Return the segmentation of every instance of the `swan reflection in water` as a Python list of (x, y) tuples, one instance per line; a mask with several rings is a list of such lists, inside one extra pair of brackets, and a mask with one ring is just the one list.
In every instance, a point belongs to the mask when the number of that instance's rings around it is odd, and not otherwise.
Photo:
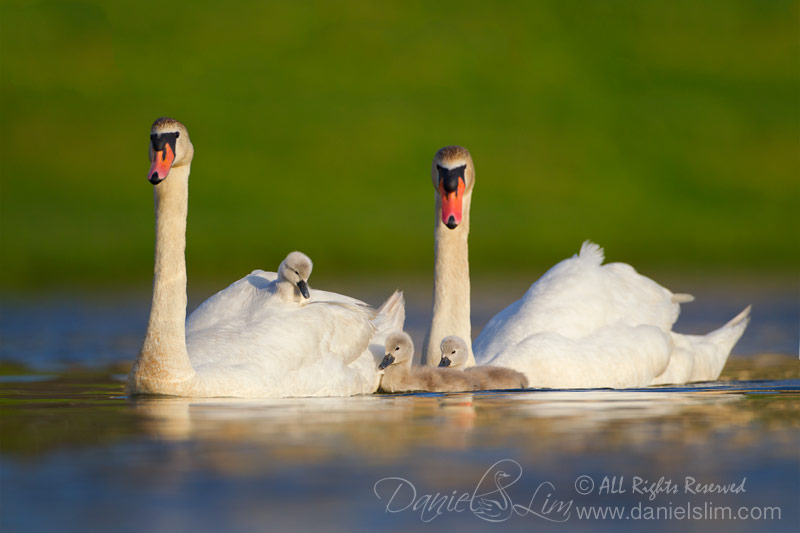
[[(747, 476), (747, 505), (787, 505), (795, 486), (798, 392), (796, 381), (745, 381), (668, 389), (571, 391), (565, 390), (534, 390), (255, 400), (97, 396), (99, 388), (74, 396), (75, 381), (52, 381), (14, 386), (29, 391), (29, 404), (4, 419), (25, 461), (4, 464), (3, 475), (9, 480), (9, 510), (36, 499), (44, 490), (55, 491), (48, 512), (60, 520), (82, 513), (76, 523), (89, 530), (101, 520), (135, 520), (158, 529), (157, 524), (176, 523), (177, 529), (218, 530), (296, 529), (299, 521), (310, 529), (348, 531), (364, 529), (366, 524), (385, 524), (412, 531), (422, 518), (418, 511), (387, 515), (386, 507), (394, 486), (414, 487), (414, 502), (430, 495), (477, 494), (476, 509), (485, 519), (504, 519), (512, 508), (518, 527), (534, 528), (539, 521), (518, 505), (539, 509), (546, 503), (576, 501), (575, 483), (583, 474), (624, 477), (628, 492), (614, 501), (631, 509), (642, 500), (629, 492), (633, 475), (655, 483), (668, 476), (677, 484), (688, 474), (705, 483), (740, 483)], [(462, 512), (440, 517), (441, 523), (467, 530), (476, 528), (477, 514)], [(714, 505), (742, 504), (737, 495), (714, 495)], [(54, 519), (27, 512), (34, 525), (51, 525)], [(76, 506), (76, 490), (85, 504)], [(398, 497), (391, 505), (408, 505)], [(48, 429), (58, 430), (48, 442)]]
[[(618, 457), (620, 448), (648, 457), (641, 466), (664, 472), (678, 467), (687, 447), (699, 445), (693, 459), (716, 454), (715, 440), (724, 441), (724, 447), (747, 445), (763, 414), (759, 406), (745, 401), (744, 395), (716, 388), (678, 391), (630, 390), (488, 392), (443, 394), (376, 395), (341, 398), (305, 398), (261, 400), (229, 399), (136, 398), (129, 403), (141, 421), (144, 432), (157, 439), (168, 441), (193, 441), (200, 456), (223, 471), (243, 473), (319, 463), (355, 460), (361, 465), (413, 464), (420, 468), (459, 464), (454, 476), (472, 476), (485, 466), (482, 456), (512, 455), (523, 463), (552, 469), (565, 460), (608, 454), (623, 462), (635, 460), (634, 456)], [(773, 431), (772, 436), (780, 440), (791, 439), (791, 435)]]

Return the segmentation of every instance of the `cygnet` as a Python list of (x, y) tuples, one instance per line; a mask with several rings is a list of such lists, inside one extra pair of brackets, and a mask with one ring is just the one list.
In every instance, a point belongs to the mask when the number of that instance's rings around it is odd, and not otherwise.
[(465, 368), (469, 352), (465, 341), (457, 336), (448, 336), (443, 339), (440, 346), (441, 352), (441, 359), (438, 368), (448, 368), (460, 371), (477, 381), (480, 390), (517, 389), (528, 387), (528, 380), (522, 373), (508, 368), (495, 366), (476, 366)]

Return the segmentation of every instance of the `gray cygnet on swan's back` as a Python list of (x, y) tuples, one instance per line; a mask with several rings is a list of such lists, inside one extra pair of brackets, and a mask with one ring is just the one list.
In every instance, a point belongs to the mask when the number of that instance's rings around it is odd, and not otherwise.
[(440, 392), (455, 392), (479, 390), (479, 382), (470, 375), (453, 369), (430, 367), (412, 366), (414, 347), (411, 337), (403, 331), (388, 335), (385, 345), (386, 354), (378, 369), (383, 371), (379, 389), (384, 392), (408, 392), (417, 391)]
[(440, 347), (441, 353), (440, 368), (448, 368), (459, 371), (463, 370), (464, 374), (474, 378), (478, 383), (480, 390), (517, 389), (528, 387), (528, 381), (524, 374), (508, 368), (495, 366), (476, 366), (465, 368), (469, 353), (465, 341), (457, 336), (448, 336), (443, 339)]
[(306, 255), (298, 251), (289, 253), (279, 266), (278, 271), (278, 276), (275, 281), (276, 293), (285, 301), (291, 301), (302, 303), (310, 298), (310, 294), (308, 284), (308, 280), (313, 268), (313, 264), (310, 258)]

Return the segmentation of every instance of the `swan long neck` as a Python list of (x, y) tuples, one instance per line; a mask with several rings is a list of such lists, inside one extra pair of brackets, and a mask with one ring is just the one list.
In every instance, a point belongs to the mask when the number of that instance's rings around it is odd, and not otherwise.
[(144, 343), (129, 378), (129, 391), (140, 393), (180, 394), (183, 385), (187, 385), (197, 376), (190, 362), (186, 345), (185, 328), (187, 297), (187, 281), (185, 257), (186, 229), (188, 206), (188, 185), (189, 165), (172, 168), (167, 179), (154, 187), (156, 223), (155, 265), (152, 304)]
[(433, 314), (431, 326), (427, 336), (423, 353), (424, 363), (430, 366), (437, 366), (441, 358), (440, 345), (443, 338), (450, 335), (457, 335), (466, 341), (468, 352), (466, 366), (474, 366), (475, 362), (471, 347), (470, 294), (469, 262), (468, 253), (469, 215), (471, 191), (463, 197), (463, 216), (461, 224), (454, 229), (448, 229), (441, 220), (441, 198), (436, 193), (435, 228), (434, 232), (435, 244), (435, 255), (433, 301)]

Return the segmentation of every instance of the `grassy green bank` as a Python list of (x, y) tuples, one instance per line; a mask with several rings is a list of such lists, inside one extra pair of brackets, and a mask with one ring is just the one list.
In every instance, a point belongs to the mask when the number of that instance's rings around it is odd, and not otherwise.
[(188, 255), (192, 279), (232, 279), (256, 267), (273, 269), (289, 250), (302, 249), (332, 275), (427, 274), (431, 269), (433, 193), (428, 174), (432, 153), (444, 144), (463, 144), (472, 150), (479, 176), (473, 201), (471, 259), (476, 270), (495, 273), (536, 271), (575, 251), (587, 237), (605, 245), (609, 259), (629, 261), (642, 269), (789, 272), (800, 270), (797, 206), (800, 201), (800, 4), (796, 2), (383, 2), (242, 2), (145, 5), (139, 2), (5, 2), (0, 6), (0, 132), (2, 287), (9, 288), (143, 281), (152, 274), (152, 188), (145, 180), (148, 127), (157, 116), (171, 115), (188, 125), (196, 150), (191, 189)]

